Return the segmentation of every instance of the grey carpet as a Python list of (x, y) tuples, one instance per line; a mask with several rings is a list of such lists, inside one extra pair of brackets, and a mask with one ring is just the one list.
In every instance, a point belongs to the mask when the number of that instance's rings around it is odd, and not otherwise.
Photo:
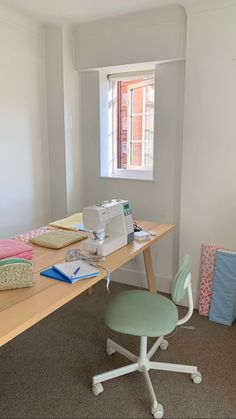
[[(91, 380), (93, 375), (125, 365), (128, 361), (117, 353), (109, 357), (104, 350), (106, 339), (108, 335), (132, 351), (138, 353), (138, 338), (110, 333), (103, 321), (103, 313), (107, 303), (112, 297), (122, 290), (130, 288), (122, 284), (112, 283), (110, 296), (106, 290), (105, 283), (101, 283), (95, 287), (91, 297), (86, 293), (78, 297), (1, 348), (0, 353), (0, 418), (151, 418), (150, 405), (142, 374), (136, 372), (104, 383), (104, 392), (96, 398), (91, 391)], [(236, 321), (231, 328), (214, 323), (195, 312), (188, 324), (196, 328), (192, 330), (181, 328), (169, 339), (169, 347), (167, 351), (159, 351), (153, 358), (165, 362), (183, 363), (197, 365), (204, 378), (200, 385), (193, 384), (189, 375), (179, 373), (151, 371), (150, 374), (158, 400), (164, 406), (165, 418), (236, 418)], [(186, 309), (180, 308), (182, 313)]]

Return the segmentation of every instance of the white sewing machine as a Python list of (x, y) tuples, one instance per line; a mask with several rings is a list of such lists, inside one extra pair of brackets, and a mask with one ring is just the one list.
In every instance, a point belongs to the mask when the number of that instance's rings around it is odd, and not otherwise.
[(83, 223), (86, 229), (93, 231), (94, 237), (95, 238), (87, 240), (84, 244), (84, 249), (100, 256), (105, 256), (126, 245), (134, 240), (134, 234), (132, 212), (129, 202), (126, 200), (114, 199), (110, 201), (104, 201), (96, 205), (93, 205), (83, 208)]

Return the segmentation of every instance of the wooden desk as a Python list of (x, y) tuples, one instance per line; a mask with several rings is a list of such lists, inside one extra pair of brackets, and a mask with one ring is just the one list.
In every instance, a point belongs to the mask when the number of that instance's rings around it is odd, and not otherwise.
[[(35, 276), (35, 286), (31, 288), (25, 288), (13, 290), (0, 291), (0, 347), (42, 319), (106, 277), (106, 273), (104, 269), (100, 269), (100, 273), (97, 277), (81, 280), (72, 285), (41, 276), (39, 272), (56, 263), (64, 261), (66, 251), (70, 248), (83, 248), (83, 241), (62, 249), (56, 250), (35, 246), (35, 252), (33, 260), (33, 268)], [(135, 241), (107, 256), (103, 264), (112, 272), (119, 268), (134, 257), (143, 252), (144, 256), (148, 284), (151, 292), (156, 292), (153, 268), (150, 249), (151, 245), (159, 240), (174, 229), (174, 225), (168, 224), (159, 224), (152, 222), (139, 221), (138, 223), (145, 230), (150, 230), (155, 231), (156, 236), (152, 236), (150, 240), (143, 242), (139, 242)]]

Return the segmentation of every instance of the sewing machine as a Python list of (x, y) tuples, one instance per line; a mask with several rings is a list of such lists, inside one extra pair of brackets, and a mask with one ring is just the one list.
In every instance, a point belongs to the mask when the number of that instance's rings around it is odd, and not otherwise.
[(94, 238), (87, 240), (84, 244), (84, 249), (100, 256), (105, 256), (126, 245), (134, 240), (134, 234), (132, 212), (129, 202), (126, 200), (114, 199), (110, 201), (104, 201), (96, 205), (93, 205), (83, 208), (83, 223), (86, 229), (93, 231)]

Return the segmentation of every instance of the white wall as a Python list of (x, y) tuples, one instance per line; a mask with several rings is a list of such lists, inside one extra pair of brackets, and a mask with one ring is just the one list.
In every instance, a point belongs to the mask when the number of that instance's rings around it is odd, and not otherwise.
[(63, 31), (61, 25), (47, 25), (45, 29), (46, 72), (47, 94), (47, 111), (48, 129), (49, 151), (49, 156), (50, 178), (49, 178), (51, 194), (51, 220), (56, 220), (67, 216), (67, 197), (66, 178), (65, 137), (64, 102), (64, 82), (63, 59)]
[(126, 64), (147, 62), (161, 60), (185, 58), (185, 53), (186, 17), (183, 8), (178, 6), (171, 6), (122, 16), (79, 25), (77, 27), (77, 61), (79, 69), (88, 69)]
[(66, 171), (67, 208), (67, 213), (70, 215), (82, 210), (84, 206), (84, 185), (83, 162), (81, 127), (81, 117), (79, 92), (80, 90), (78, 72), (76, 69), (75, 60), (75, 40), (73, 28), (69, 25), (63, 25), (63, 62), (64, 84), (64, 110), (65, 132)]
[(209, 10), (188, 12), (186, 85), (185, 114), (181, 200), (180, 249), (180, 255), (190, 253), (193, 258), (193, 288), (198, 293), (199, 281), (200, 253), (202, 243), (206, 242), (236, 250), (236, 195), (235, 191), (236, 167), (235, 161), (236, 151), (236, 119), (235, 115), (236, 103), (236, 6), (218, 2), (218, 6), (227, 6), (213, 10), (213, 1)]
[[(176, 232), (163, 239), (158, 246), (158, 265), (157, 261), (157, 248), (153, 249), (155, 271), (158, 278), (158, 288), (164, 291), (169, 291), (170, 283), (178, 265), (178, 242), (182, 140), (183, 103), (184, 85), (184, 62), (178, 61), (159, 65), (156, 70), (157, 78), (155, 152), (155, 162), (157, 174), (157, 181), (153, 182), (110, 179), (103, 179), (99, 177), (100, 134), (99, 105), (99, 75), (98, 71), (81, 72), (82, 124), (82, 133), (84, 148), (84, 172), (85, 204), (91, 204), (102, 200), (116, 197), (127, 198), (132, 202), (134, 210), (134, 217), (176, 224)], [(101, 65), (130, 64), (147, 60), (158, 61), (165, 58), (181, 59), (185, 53), (185, 13), (181, 7), (156, 10), (143, 15), (136, 14), (77, 27), (77, 55), (79, 68), (97, 67)], [(113, 276), (124, 282), (146, 285), (142, 260), (138, 259), (126, 266), (126, 270)], [(143, 37), (135, 38), (140, 28)]]
[(0, 54), (1, 58), (0, 79), (0, 201), (0, 238), (7, 237), (44, 225), (51, 221), (79, 211), (83, 208), (83, 179), (79, 108), (79, 86), (78, 73), (75, 69), (74, 37), (72, 27), (65, 25), (41, 25), (10, 8), (0, 6)]
[(45, 79), (44, 36), (43, 29), (32, 21), (1, 5), (0, 10), (0, 55), (1, 59), (0, 74), (0, 237), (4, 238), (21, 232), (37, 226), (44, 225), (49, 218), (50, 210), (50, 193), (48, 181), (49, 176), (46, 119)]
[(82, 155), (81, 149), (82, 145), (80, 130), (79, 93), (79, 83), (78, 72), (75, 68), (75, 58), (74, 37), (73, 28), (69, 25), (64, 25), (48, 24), (45, 29), (46, 37), (46, 64), (47, 86), (47, 107), (50, 168), (51, 196), (51, 220), (55, 220), (79, 211), (83, 209), (83, 178)]

